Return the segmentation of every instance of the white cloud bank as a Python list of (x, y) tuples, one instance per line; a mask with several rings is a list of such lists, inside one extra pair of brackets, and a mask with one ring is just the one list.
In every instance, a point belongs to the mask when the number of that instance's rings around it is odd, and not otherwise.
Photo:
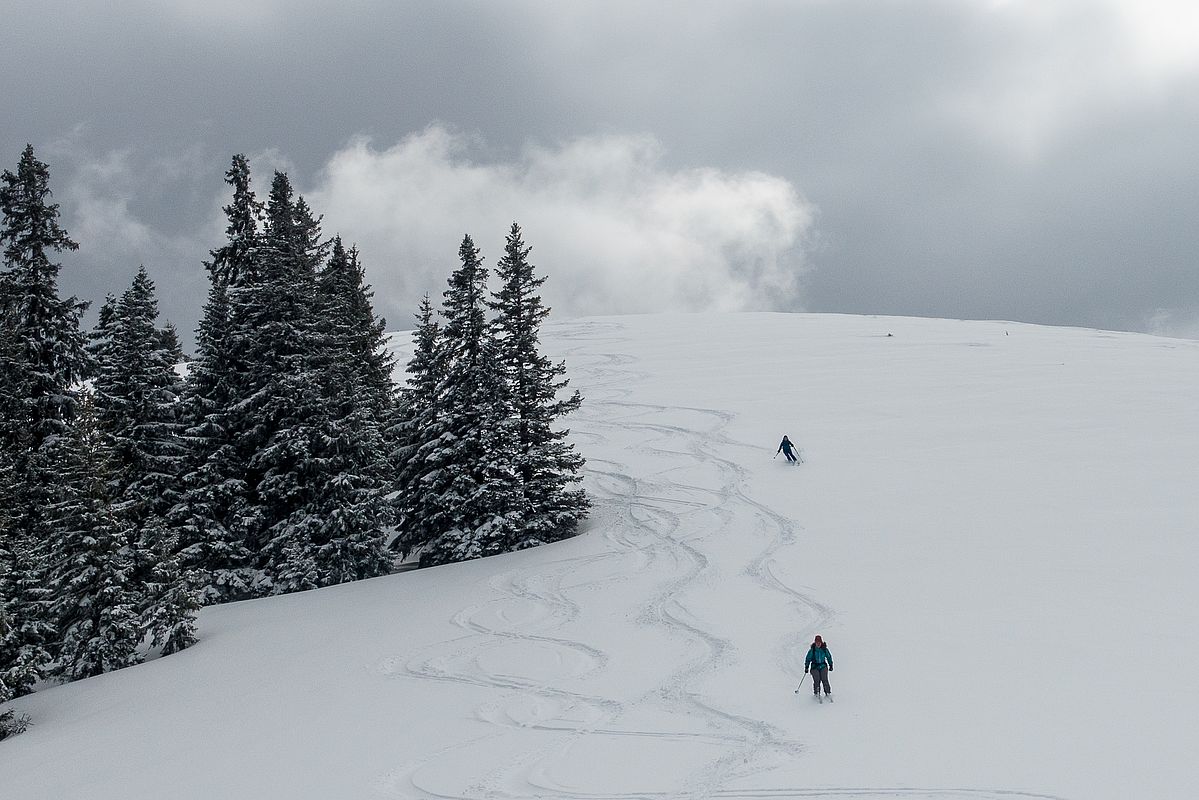
[[(515, 159), (500, 162), (471, 156), (480, 144), (437, 125), (381, 151), (359, 138), (334, 155), (320, 175), (316, 189), (306, 192), (311, 206), (325, 215), (324, 229), (358, 245), (381, 306), (415, 312), (418, 299), (426, 291), (439, 301), (464, 233), (472, 236), (490, 267), (499, 259), (509, 224), (519, 222), (540, 273), (549, 277), (542, 294), (559, 316), (667, 311), (799, 309), (804, 246), (813, 229), (813, 209), (787, 180), (756, 172), (731, 173), (712, 169), (672, 170), (663, 165), (661, 145), (650, 136), (594, 136), (579, 138), (558, 147), (529, 146)], [(388, 317), (392, 328), (406, 327), (411, 318)]]

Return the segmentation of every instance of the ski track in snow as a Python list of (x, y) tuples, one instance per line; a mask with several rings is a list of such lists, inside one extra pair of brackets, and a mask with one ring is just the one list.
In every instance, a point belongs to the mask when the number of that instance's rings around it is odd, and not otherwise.
[[(775, 554), (800, 540), (801, 527), (746, 494), (747, 470), (721, 453), (761, 450), (724, 434), (734, 415), (713, 409), (649, 405), (631, 400), (635, 384), (646, 377), (631, 355), (592, 352), (597, 344), (617, 351), (624, 340), (621, 324), (595, 321), (559, 325), (559, 338), (585, 342), (567, 353), (575, 385), (585, 387), (587, 401), (571, 420), (589, 429), (572, 433), (582, 443), (632, 440), (630, 447), (668, 466), (653, 474), (635, 475), (627, 463), (589, 457), (585, 484), (593, 498), (592, 530), (611, 545), (608, 551), (500, 573), (489, 584), (501, 599), (460, 609), (450, 619), (464, 634), (423, 650), (384, 661), (377, 669), (387, 676), (491, 688), (498, 695), (475, 709), (476, 717), (495, 729), (479, 738), (457, 743), (393, 770), (377, 783), (383, 796), (402, 798), (590, 798), (594, 800), (672, 800), (676, 798), (884, 798), (984, 800), (1064, 800), (1051, 795), (1001, 789), (888, 787), (805, 787), (727, 788), (730, 782), (764, 777), (775, 767), (804, 756), (804, 746), (775, 725), (723, 708), (696, 688), (703, 678), (731, 664), (735, 646), (687, 604), (710, 573), (735, 568), (760, 590), (785, 599), (802, 623), (781, 636), (772, 653), (779, 670), (798, 681), (809, 637), (836, 617), (834, 610), (781, 577)], [(637, 698), (616, 699), (567, 688), (610, 668), (611, 654), (585, 642), (554, 634), (581, 617), (577, 595), (620, 583), (648, 569), (668, 576), (637, 612), (636, 621), (689, 644), (689, 656), (671, 667), (653, 690)], [(596, 745), (600, 738), (698, 744), (716, 752), (666, 790), (603, 792), (562, 785), (554, 776), (554, 764)], [(730, 530), (754, 532), (768, 543), (739, 564), (714, 564), (703, 543)], [(446, 787), (443, 774), (486, 762), (482, 756), (502, 738), (531, 732), (525, 752)], [(647, 709), (679, 718), (678, 730), (646, 730), (621, 721)], [(714, 470), (719, 486), (713, 489), (674, 477), (695, 468)], [(691, 427), (677, 425), (679, 419), (695, 420)]]

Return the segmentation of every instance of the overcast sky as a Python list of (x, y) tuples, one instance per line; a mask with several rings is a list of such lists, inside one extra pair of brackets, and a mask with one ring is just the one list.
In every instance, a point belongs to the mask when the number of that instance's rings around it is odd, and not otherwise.
[(391, 328), (408, 328), (420, 294), (441, 295), (463, 234), (469, 232), (493, 265), (511, 221), (521, 222), (557, 316), (662, 310), (765, 309), (1006, 319), (1199, 336), (1199, 5), (1190, 0), (792, 0), (788, 2), (400, 2), (396, 0), (116, 0), (58, 3), (5, 0), (0, 30), (0, 167), (13, 169), (27, 141), (47, 163), (66, 227), (82, 247), (63, 259), (62, 289), (93, 301), (124, 289), (143, 262), (159, 285), (162, 311), (188, 333), (197, 321), (207, 283), (201, 262), (222, 238), (223, 173), (237, 151), (250, 155), (257, 192), (265, 198), (273, 169), (284, 169), (325, 220), (325, 230), (357, 244)]

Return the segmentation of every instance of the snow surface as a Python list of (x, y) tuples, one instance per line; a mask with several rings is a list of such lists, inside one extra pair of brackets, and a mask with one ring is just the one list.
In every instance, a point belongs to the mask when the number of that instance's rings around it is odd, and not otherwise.
[[(596, 318), (550, 325), (544, 338), (588, 400), (570, 424), (588, 462), (586, 486), (598, 502), (583, 536), (531, 551), (203, 611), (198, 645), (178, 655), (22, 698), (16, 705), (35, 719), (30, 732), (0, 744), (0, 795), (6, 798), (597, 798), (1072, 798), (1186, 798), (1199, 791), (1199, 684), (1193, 675), (1199, 650), (1198, 542), (1199, 342), (1008, 323), (816, 315), (744, 314)], [(805, 646), (818, 631), (831, 643), (835, 705), (817, 705), (800, 681)], [(772, 457), (784, 432), (803, 448), (803, 466)]]

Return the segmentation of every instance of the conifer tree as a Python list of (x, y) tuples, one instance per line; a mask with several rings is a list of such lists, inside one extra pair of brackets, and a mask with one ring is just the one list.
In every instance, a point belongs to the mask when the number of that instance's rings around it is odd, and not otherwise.
[(117, 496), (123, 501), (152, 506), (154, 511), (163, 513), (170, 501), (183, 456), (180, 444), (178, 402), (182, 384), (175, 370), (175, 354), (165, 349), (156, 321), (158, 313), (154, 285), (143, 266), (111, 312), (107, 323), (108, 345), (99, 349), (94, 391), (100, 429), (113, 456)]
[(227, 242), (211, 253), (212, 260), (206, 264), (211, 284), (197, 335), (196, 350), (183, 391), (184, 441), (187, 450), (183, 501), (170, 511), (169, 519), (180, 540), (181, 570), (192, 577), (204, 603), (249, 597), (259, 580), (252, 553), (233, 524), (248, 504), (244, 454), (232, 429), (232, 416), (237, 405), (246, 394), (248, 383), (246, 361), (232, 338), (233, 316), (231, 294), (257, 278), (256, 262), (261, 246), (262, 207), (252, 191), (249, 164), (244, 155), (235, 155), (224, 179), (233, 189), (232, 200), (225, 208)]
[[(171, 516), (184, 539), (183, 562), (176, 567), (185, 573), (206, 567), (212, 585), (206, 592), (207, 602), (304, 589), (382, 573), (391, 565), (383, 547), (384, 503), (382, 424), (392, 405), (391, 363), (383, 346), (382, 322), (374, 318), (356, 253), (335, 242), (328, 265), (321, 269), (328, 247), (321, 239), (319, 222), (302, 197), (296, 198), (287, 175), (277, 172), (258, 229), (259, 207), (248, 194), (248, 167), (237, 158), (228, 176), (236, 197), (227, 208), (229, 244), (213, 253), (213, 285), (188, 383), (187, 406), (194, 422), (187, 432), (194, 453), (200, 453), (188, 475), (187, 517)], [(241, 563), (230, 569), (230, 555)]]
[(196, 641), (195, 618), (200, 606), (200, 593), (195, 589), (196, 577), (184, 572), (181, 555), (177, 551), (177, 537), (163, 517), (155, 515), (141, 522), (141, 541), (152, 544), (153, 570), (145, 584), (141, 610), (141, 626), (150, 634), (152, 647), (160, 647), (164, 656), (186, 648)]
[(228, 223), (226, 227), (227, 240), (224, 245), (211, 253), (213, 259), (207, 264), (212, 284), (227, 287), (238, 287), (251, 278), (255, 272), (254, 267), (260, 245), (260, 227), (262, 219), (262, 207), (251, 188), (251, 174), (248, 160), (244, 154), (235, 154), (225, 177), (226, 182), (233, 188), (233, 196), (230, 203), (224, 209)]
[[(320, 385), (318, 367), (312, 360), (319, 346), (314, 317), (316, 271), (324, 252), (317, 223), (303, 198), (295, 199), (287, 175), (276, 172), (267, 207), (267, 223), (256, 279), (239, 288), (232, 296), (232, 328), (229, 336), (246, 361), (248, 384), (231, 426), (240, 447), (244, 448), (249, 502), (237, 526), (250, 551), (257, 554), (263, 582), (260, 591), (289, 591), (318, 586), (307, 532), (296, 525), (296, 513), (303, 511), (312, 499), (313, 471), (321, 468), (314, 451), (323, 411), (319, 394), (311, 389)], [(274, 585), (283, 574), (287, 576), (279, 586)]]
[[(4, 705), (14, 697), (15, 693), (8, 681), (12, 679), (8, 671), (0, 672), (0, 740), (24, 731), (28, 723), (28, 717), (18, 717), (13, 709), (5, 709)], [(7, 614), (5, 596), (0, 591), (0, 642), (4, 641), (10, 634), (12, 627)]]
[(102, 363), (110, 360), (110, 353), (112, 345), (112, 332), (111, 327), (117, 304), (117, 298), (111, 293), (106, 296), (99, 310), (97, 324), (88, 337), (87, 351), (89, 356), (88, 371), (88, 377), (94, 378)]
[(354, 385), (353, 391), (341, 391), (342, 401), (367, 406), (377, 418), (382, 419), (388, 416), (395, 401), (395, 388), (393, 380), (394, 360), (386, 347), (386, 322), (375, 315), (371, 301), (373, 293), (366, 283), (357, 248), (345, 249), (339, 235), (333, 239), (328, 262), (318, 276), (316, 316), (323, 347), (332, 349), (332, 360), (345, 363)]
[(0, 616), (4, 617), (4, 624), (0, 626), (0, 681), (10, 698), (29, 693), (36, 682), (45, 676), (51, 658), (49, 648), (58, 636), (48, 621), (47, 594), (44, 584), (44, 547), (10, 536), (0, 540)]
[(75, 387), (86, 371), (87, 357), (79, 320), (87, 305), (73, 298), (60, 300), (56, 283), (61, 266), (51, 260), (52, 254), (79, 247), (58, 224), (58, 205), (50, 203), (49, 169), (37, 159), (31, 146), (26, 147), (16, 172), (4, 171), (0, 178), (0, 209), (3, 213), (0, 241), (4, 248), (0, 284), (0, 379), (0, 446), (7, 450), (12, 468), (16, 471), (15, 484), (23, 489), (13, 516), (13, 524), (28, 534), (35, 526), (45, 498), (39, 496), (39, 488), (48, 483), (48, 476), (31, 472), (33, 454), (51, 437), (65, 434), (74, 414), (78, 393)]
[[(10, 459), (6, 458), (0, 462), (0, 600), (0, 615), (6, 619), (0, 634), (0, 681), (11, 696), (20, 696), (31, 691), (34, 684), (46, 676), (51, 659), (50, 650), (59, 637), (50, 620), (45, 574), (48, 542), (44, 541), (49, 528), (44, 514), (40, 515), (33, 531), (23, 529), (12, 522), (20, 516), (15, 499), (26, 496), (18, 482), (19, 477)], [(47, 481), (54, 471), (44, 467), (51, 448), (43, 447), (29, 457), (29, 472), (37, 474)], [(49, 487), (42, 487), (38, 495), (42, 501), (49, 502), (52, 496)], [(0, 451), (0, 456), (7, 456), (8, 452)]]
[(47, 584), (50, 615), (60, 638), (56, 644), (54, 672), (70, 680), (94, 676), (138, 662), (137, 646), (142, 637), (138, 612), (138, 597), (132, 581), (133, 566), (128, 544), (134, 533), (113, 502), (109, 473), (112, 464), (89, 404), (83, 403), (68, 435), (56, 438), (50, 447), (60, 480), (57, 497), (48, 510), (50, 538)]
[[(111, 491), (120, 520), (131, 529), (128, 551), (132, 584), (145, 587), (139, 606), (147, 627), (163, 623), (180, 630), (187, 626), (177, 618), (194, 612), (195, 599), (189, 596), (192, 588), (165, 583), (165, 579), (184, 580), (177, 563), (178, 534), (167, 527), (165, 519), (181, 498), (178, 485), (185, 454), (182, 442), (179, 397), (182, 383), (175, 370), (176, 354), (165, 342), (156, 324), (158, 313), (154, 285), (142, 267), (130, 287), (113, 307), (107, 324), (109, 344), (98, 352), (98, 367), (94, 386), (101, 437), (111, 460)], [(176, 650), (191, 642), (181, 633), (168, 637)]]
[(528, 257), (531, 249), (524, 243), (519, 225), (513, 223), (507, 237), (505, 251), (495, 270), (502, 284), (494, 299), (497, 355), (510, 391), (512, 410), (515, 419), (516, 467), (529, 515), (522, 523), (518, 547), (533, 546), (570, 536), (590, 506), (583, 490), (570, 488), (581, 480), (582, 458), (565, 439), (569, 431), (553, 427), (563, 415), (576, 410), (583, 400), (577, 391), (564, 398), (558, 397), (567, 386), (564, 362), (554, 363), (540, 352), (540, 327), (550, 312), (537, 292), (547, 278), (537, 277)]
[(5, 344), (2, 348), (5, 404), (2, 433), (6, 442), (36, 450), (51, 436), (64, 434), (73, 416), (78, 395), (75, 386), (86, 370), (85, 341), (78, 322), (87, 305), (73, 297), (65, 300), (58, 297), (57, 280), (61, 266), (51, 260), (51, 254), (79, 247), (58, 224), (58, 205), (50, 203), (49, 171), (46, 165), (36, 159), (32, 146), (25, 147), (16, 173), (5, 170), (0, 177), (0, 209), (3, 213), (0, 241), (4, 248), (0, 287)]
[(186, 356), (184, 352), (178, 331), (174, 324), (168, 321), (159, 331), (159, 348), (168, 354), (172, 364), (180, 364), (186, 360)]
[(0, 495), (5, 507), (6, 524), (0, 532), (0, 557), (8, 562), (5, 591), (10, 630), (0, 643), (0, 670), (10, 691), (18, 695), (28, 691), (47, 663), (47, 650), (58, 638), (47, 612), (45, 577), (48, 535), (51, 528), (47, 512), (56, 498), (60, 478), (54, 450), (70, 434), (79, 399), (78, 385), (87, 372), (86, 343), (78, 322), (87, 305), (73, 298), (60, 299), (57, 287), (60, 265), (53, 260), (54, 254), (78, 248), (58, 223), (58, 206), (50, 202), (49, 168), (37, 159), (31, 146), (25, 148), (16, 171), (0, 173), (0, 246), (4, 246), (0, 278)]
[(316, 310), (316, 348), (310, 360), (315, 379), (313, 389), (321, 401), (319, 414), (310, 421), (315, 424), (314, 461), (309, 480), (310, 495), (304, 507), (296, 510), (289, 524), (297, 530), (295, 547), (308, 550), (310, 556), (289, 567), (285, 585), (311, 569), (310, 580), (300, 582), (322, 586), (384, 574), (390, 570), (391, 560), (385, 549), (385, 526), (387, 522), (384, 429), (393, 402), (392, 361), (384, 346), (384, 323), (375, 317), (356, 250), (346, 251), (339, 237), (335, 237), (328, 263), (318, 276)]
[(405, 557), (436, 536), (435, 530), (426, 523), (436, 505), (436, 497), (425, 490), (426, 478), (436, 468), (431, 457), (435, 452), (440, 435), (438, 425), (441, 406), (438, 393), (446, 374), (446, 349), (440, 325), (428, 293), (423, 298), (417, 317), (418, 324), (413, 333), (414, 353), (407, 365), (406, 385), (397, 403), (392, 424), (388, 431), (388, 439), (392, 448), (391, 461), (394, 472), (394, 502), (397, 534), (392, 546)]
[(465, 237), (459, 249), (460, 265), (450, 277), (443, 304), (446, 371), (437, 392), (441, 410), (427, 440), (414, 457), (421, 461), (421, 527), (422, 564), (465, 560), (514, 550), (519, 542), (520, 523), (528, 515), (515, 467), (515, 432), (512, 425), (511, 400), (498, 360), (486, 314), (488, 273), (470, 236)]

